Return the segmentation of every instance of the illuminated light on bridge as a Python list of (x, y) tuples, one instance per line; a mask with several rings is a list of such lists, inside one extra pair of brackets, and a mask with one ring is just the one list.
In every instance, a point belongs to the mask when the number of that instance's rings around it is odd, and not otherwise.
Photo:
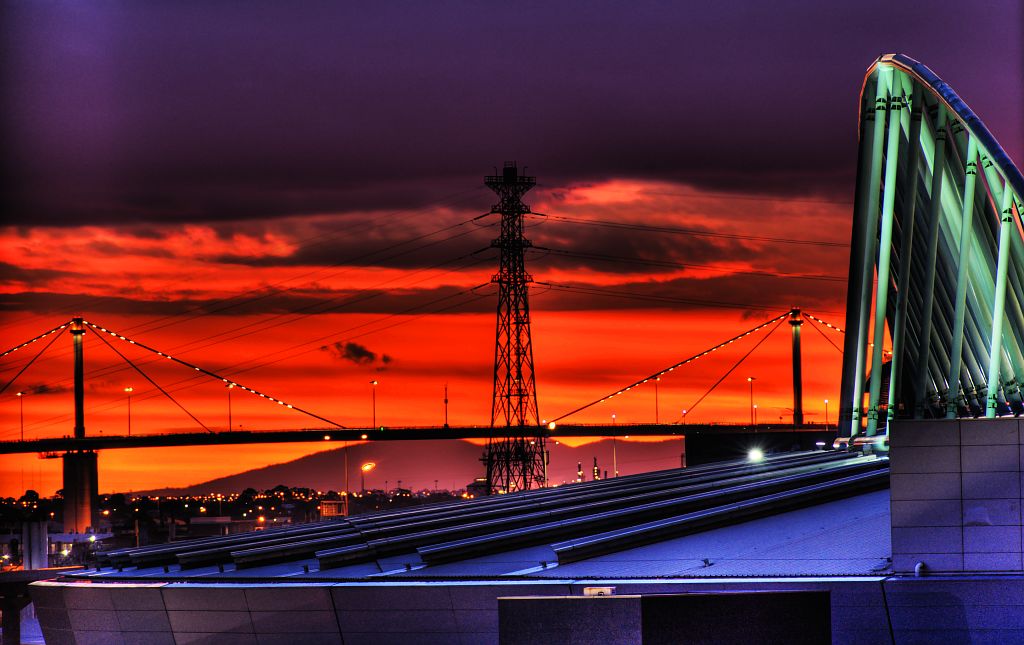
[[(861, 94), (860, 148), (851, 250), (839, 426), (841, 434), (873, 436), (884, 431), (888, 420), (897, 417), (991, 417), (1024, 412), (1024, 248), (1020, 227), (1024, 178), (979, 118), (953, 90), (922, 63), (898, 54), (883, 56), (868, 71)], [(892, 362), (885, 361), (886, 326), (892, 339)]]

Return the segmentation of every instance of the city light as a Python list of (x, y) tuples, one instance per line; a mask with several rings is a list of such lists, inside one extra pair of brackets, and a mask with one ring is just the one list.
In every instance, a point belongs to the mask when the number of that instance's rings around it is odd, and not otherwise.
[(748, 453), (748, 460), (752, 462), (758, 462), (763, 461), (764, 457), (764, 453), (762, 449), (758, 448), (752, 448)]

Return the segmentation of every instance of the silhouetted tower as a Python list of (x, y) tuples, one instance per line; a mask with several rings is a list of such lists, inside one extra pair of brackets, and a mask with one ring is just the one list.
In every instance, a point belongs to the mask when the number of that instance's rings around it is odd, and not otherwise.
[(491, 493), (506, 492), (529, 489), (544, 484), (544, 439), (540, 436), (531, 340), (528, 286), (532, 279), (525, 269), (524, 251), (531, 244), (523, 235), (523, 215), (531, 211), (522, 201), (523, 195), (536, 185), (536, 178), (520, 175), (515, 162), (505, 162), (502, 174), (485, 177), (485, 184), (499, 196), (499, 202), (492, 207), (492, 213), (501, 214), (500, 236), (491, 245), (499, 249), (499, 269), (491, 281), (498, 284), (497, 318), (491, 427), (496, 428), (536, 428), (537, 432), (502, 437), (491, 435), (485, 456), (488, 486)]

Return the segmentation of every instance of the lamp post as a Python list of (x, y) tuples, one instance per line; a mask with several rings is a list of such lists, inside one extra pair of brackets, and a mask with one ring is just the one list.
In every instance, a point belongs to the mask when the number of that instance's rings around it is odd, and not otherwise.
[(375, 428), (377, 427), (376, 418), (376, 387), (378, 384), (378, 380), (371, 380), (370, 383), (372, 387), (372, 427)]
[(752, 405), (753, 415), (753, 423), (756, 427), (757, 421), (757, 408), (758, 408), (757, 404)]
[(231, 391), (234, 389), (235, 385), (234, 383), (229, 383), (226, 387), (227, 391), (228, 409), (228, 432), (232, 431), (232, 425), (233, 423), (232, 414)]
[[(619, 476), (618, 475), (617, 462), (617, 444), (616, 437), (613, 433), (612, 441), (613, 463), (613, 472), (615, 477)], [(616, 414), (612, 412), (612, 422), (613, 426), (616, 425)]]
[(131, 435), (131, 403), (132, 393), (134, 390), (134, 388), (130, 386), (124, 388), (124, 392), (128, 394), (128, 422), (127, 431), (129, 438)]
[(361, 465), (360, 469), (361, 485), (361, 492), (365, 493), (366, 489), (365, 484), (365, 474), (373, 470), (377, 465), (373, 462), (368, 462)]
[(682, 425), (686, 426), (686, 416), (688, 412), (688, 410), (683, 408), (682, 413)]
[(755, 425), (754, 399), (753, 388), (753, 384), (757, 377), (750, 377), (746, 378), (749, 384), (750, 398), (750, 421), (751, 425)]
[(654, 382), (655, 400), (655, 424), (659, 424), (659, 404), (658, 385), (660, 381), (660, 377), (657, 377)]
[(827, 430), (829, 426), (828, 413), (828, 408), (829, 400), (825, 398), (824, 402), (825, 408), (825, 429)]
[(18, 391), (20, 392), (15, 393), (19, 400), (20, 431), (20, 438), (23, 443), (24, 440), (24, 417), (23, 412), (24, 392)]

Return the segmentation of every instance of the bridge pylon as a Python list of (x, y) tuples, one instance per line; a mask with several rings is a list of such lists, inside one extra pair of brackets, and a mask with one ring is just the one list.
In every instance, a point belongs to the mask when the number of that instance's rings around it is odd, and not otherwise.
[(499, 249), (499, 271), (491, 278), (498, 286), (498, 295), (491, 428), (538, 428), (535, 436), (491, 434), (484, 458), (488, 486), (490, 494), (529, 489), (545, 483), (545, 457), (544, 440), (540, 429), (535, 385), (528, 292), (529, 283), (533, 281), (525, 268), (525, 250), (531, 245), (524, 235), (523, 215), (531, 210), (522, 201), (523, 195), (536, 185), (536, 178), (519, 174), (515, 162), (505, 162), (501, 175), (485, 176), (485, 185), (498, 195), (500, 201), (492, 207), (492, 212), (501, 214), (500, 235), (491, 245)]
[[(97, 453), (91, 450), (74, 450), (63, 454), (63, 488), (64, 504), (63, 519), (65, 533), (84, 533), (91, 528), (96, 526), (96, 510), (98, 506), (98, 478)], [(85, 438), (84, 409), (84, 369), (83, 344), (86, 326), (82, 318), (77, 317), (71, 320), (70, 333), (72, 337), (74, 353), (74, 399), (75, 417), (74, 436), (77, 441)]]

